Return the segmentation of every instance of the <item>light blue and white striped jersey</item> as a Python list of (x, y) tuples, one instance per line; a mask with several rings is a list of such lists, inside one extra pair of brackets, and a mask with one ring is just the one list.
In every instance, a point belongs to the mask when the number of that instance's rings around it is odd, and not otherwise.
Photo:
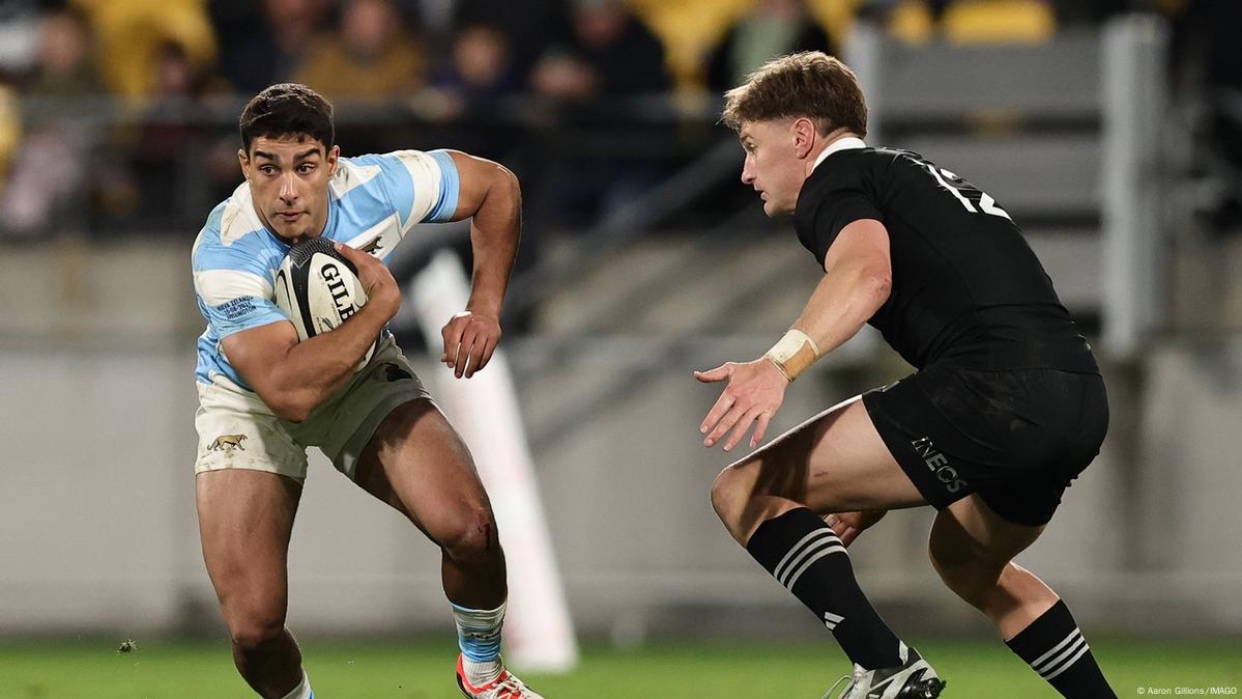
[[(198, 306), (208, 325), (198, 341), (197, 382), (212, 383), (224, 379), (245, 390), (251, 390), (222, 353), (219, 342), (233, 333), (288, 319), (274, 302), (274, 279), (289, 245), (266, 228), (254, 209), (249, 185), (243, 182), (230, 197), (215, 207), (195, 242), (192, 255), (193, 277)], [(449, 153), (438, 151), (405, 151), (340, 159), (337, 171), (330, 183), (328, 220), (321, 236), (357, 247), (378, 239), (375, 254), (387, 264), (397, 244), (416, 223), (449, 221), (458, 206), (460, 177)]]

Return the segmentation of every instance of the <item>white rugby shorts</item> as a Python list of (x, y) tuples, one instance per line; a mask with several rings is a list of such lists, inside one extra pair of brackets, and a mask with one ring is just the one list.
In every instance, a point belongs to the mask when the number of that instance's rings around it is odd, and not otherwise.
[(318, 408), (303, 422), (293, 423), (279, 419), (253, 392), (242, 389), (224, 377), (214, 375), (212, 384), (197, 384), (200, 403), (195, 421), (199, 437), (195, 473), (235, 468), (272, 472), (303, 481), (307, 473), (307, 447), (318, 447), (344, 475), (353, 480), (359, 457), (382, 420), (397, 407), (410, 401), (430, 396), (390, 335), (382, 341), (370, 361), (341, 391)]

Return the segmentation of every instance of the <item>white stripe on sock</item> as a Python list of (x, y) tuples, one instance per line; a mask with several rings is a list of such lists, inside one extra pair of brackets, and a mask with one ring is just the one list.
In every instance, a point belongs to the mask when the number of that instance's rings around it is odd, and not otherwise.
[(786, 568), (780, 575), (776, 576), (781, 583), (785, 585), (793, 570), (801, 566), (806, 559), (818, 551), (824, 548), (840, 544), (838, 540), (827, 538), (818, 538), (802, 548), (801, 552)]
[(812, 556), (793, 573), (785, 585), (787, 589), (792, 590), (801, 576), (814, 562), (831, 554), (839, 552), (845, 553), (845, 549), (843, 545), (839, 543), (835, 543), (820, 551)]
[(1044, 676), (1059, 669), (1066, 660), (1082, 647), (1087, 645), (1084, 637), (1078, 636), (1076, 640), (1057, 656), (1045, 663), (1039, 668), (1035, 668), (1040, 675)]
[(1071, 658), (1064, 662), (1058, 670), (1047, 675), (1040, 675), (1047, 681), (1051, 681), (1073, 666), (1080, 658), (1090, 650), (1089, 645), (1084, 642), (1081, 647)]
[(831, 530), (823, 529), (816, 529), (806, 535), (793, 546), (789, 550), (774, 569), (772, 574), (779, 580), (783, 574), (783, 570), (799, 552), (810, 541), (832, 533)]
[(1043, 676), (1059, 668), (1063, 662), (1082, 646), (1086, 645), (1085, 639), (1079, 636), (1076, 640), (1065, 648), (1062, 652), (1035, 670)]
[(1081, 634), (1079, 628), (1075, 627), (1075, 629), (1064, 639), (1050, 650), (1033, 661), (1029, 664), (1038, 672), (1040, 672), (1046, 661), (1058, 654), (1068, 645), (1075, 641), (1076, 638), (1081, 638)]
[(799, 567), (806, 559), (817, 551), (827, 546), (839, 546), (842, 542), (830, 530), (826, 530), (825, 534), (813, 540), (802, 546), (799, 553), (785, 567), (783, 571), (779, 570), (774, 574), (781, 583), (785, 586), (791, 571)]

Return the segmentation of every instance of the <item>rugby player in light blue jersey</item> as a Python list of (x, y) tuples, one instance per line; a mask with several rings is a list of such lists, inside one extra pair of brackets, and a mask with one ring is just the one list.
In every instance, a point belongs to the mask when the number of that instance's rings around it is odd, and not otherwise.
[[(282, 83), (263, 90), (247, 104), (240, 118), (240, 161), (246, 182), (212, 211), (193, 248), (193, 272), (198, 305), (208, 324), (198, 344), (196, 496), (203, 555), (230, 633), (236, 668), (254, 690), (267, 699), (307, 699), (314, 696), (296, 642), (285, 625), (287, 605), (287, 551), (307, 467), (306, 448), (319, 447), (347, 477), (369, 493), (400, 511), (442, 549), (442, 580), (459, 632), (458, 686), (466, 697), (491, 699), (540, 699), (504, 668), (498, 651), (507, 595), (505, 562), (490, 504), (465, 445), (434, 404), (385, 328), (400, 306), (400, 291), (385, 262), (414, 223), (470, 220), (474, 263), (472, 289), (467, 307), (443, 326), (443, 362), (461, 379), (485, 368), (501, 336), (500, 311), (520, 236), (521, 195), (515, 175), (498, 164), (455, 151), (406, 151), (344, 159), (335, 143), (332, 107), (306, 86)], [(337, 242), (337, 250), (355, 265), (369, 301), (337, 329), (300, 342), (294, 327), (274, 303), (274, 274), (290, 245), (321, 235)], [(355, 368), (382, 335), (371, 360), (358, 372)]]

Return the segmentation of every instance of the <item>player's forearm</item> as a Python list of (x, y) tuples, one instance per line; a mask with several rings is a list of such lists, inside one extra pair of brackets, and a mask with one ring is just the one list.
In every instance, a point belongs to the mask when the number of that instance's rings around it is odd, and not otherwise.
[(305, 420), (314, 410), (343, 388), (354, 375), (357, 367), (393, 315), (381, 305), (368, 303), (334, 331), (322, 333), (292, 347), (273, 372), (268, 390), (261, 393), (263, 399), (278, 417), (293, 422)]
[(858, 333), (866, 323), (887, 301), (891, 287), (891, 280), (886, 270), (872, 266), (858, 265), (835, 270), (822, 278), (793, 327), (799, 329), (813, 339), (821, 356), (837, 348)]
[(466, 310), (486, 313), (498, 317), (517, 254), (521, 227), (521, 192), (516, 177), (507, 169), (497, 166), (495, 178), (472, 220), (471, 235), (474, 262), (471, 292)]

